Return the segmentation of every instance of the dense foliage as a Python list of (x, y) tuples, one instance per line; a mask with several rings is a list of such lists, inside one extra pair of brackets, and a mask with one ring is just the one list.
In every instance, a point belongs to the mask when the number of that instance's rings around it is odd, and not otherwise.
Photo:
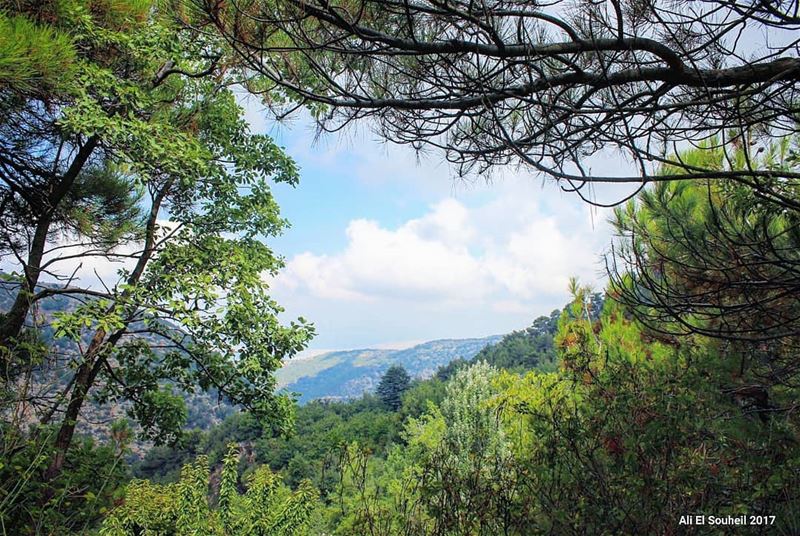
[(281, 483), (281, 479), (264, 466), (258, 468), (246, 478), (247, 490), (243, 495), (238, 492), (239, 476), (238, 472), (239, 456), (236, 444), (231, 444), (223, 462), (219, 477), (219, 488), (216, 499), (216, 508), (210, 508), (207, 493), (210, 475), (207, 461), (203, 456), (183, 467), (180, 480), (174, 484), (161, 485), (143, 481), (132, 481), (127, 487), (123, 506), (116, 508), (103, 524), (99, 534), (103, 536), (132, 536), (142, 534), (165, 535), (274, 536), (301, 535), (314, 506), (316, 492), (307, 481), (301, 482), (298, 489), (292, 493)]
[[(608, 262), (612, 265), (613, 293), (649, 330), (667, 339), (696, 334), (719, 340), (731, 360), (739, 361), (742, 369), (756, 368), (764, 384), (792, 383), (799, 369), (795, 353), (800, 346), (800, 307), (796, 298), (799, 290), (797, 272), (800, 262), (800, 224), (797, 201), (800, 197), (797, 187), (790, 182), (775, 180), (764, 183), (758, 192), (742, 184), (714, 181), (661, 183), (647, 190), (626, 205), (616, 210), (613, 222), (618, 233), (615, 254)], [(792, 171), (800, 170), (798, 139), (786, 139), (755, 155), (748, 155), (743, 149), (733, 153), (736, 168), (749, 166), (752, 158), (767, 167)], [(684, 153), (686, 163), (704, 161), (703, 165), (720, 169), (729, 164), (722, 150), (703, 147)]]
[[(304, 478), (310, 479), (325, 496), (334, 492), (339, 480), (339, 464), (343, 445), (358, 443), (359, 449), (385, 458), (392, 446), (400, 443), (403, 424), (410, 418), (419, 418), (428, 411), (431, 404), (438, 406), (445, 398), (447, 380), (454, 372), (466, 366), (465, 362), (456, 360), (450, 365), (441, 367), (436, 375), (428, 380), (411, 382), (401, 395), (399, 406), (391, 408), (378, 396), (368, 394), (357, 400), (334, 402), (323, 400), (313, 401), (296, 409), (294, 433), (288, 437), (274, 437), (246, 413), (235, 414), (206, 432), (198, 430), (185, 434), (181, 445), (154, 447), (132, 469), (136, 476), (160, 482), (177, 480), (181, 466), (201, 454), (208, 456), (211, 463), (221, 463), (227, 442), (236, 441), (253, 453), (253, 466), (262, 463), (283, 474), (288, 484), (297, 485)], [(531, 346), (518, 342), (519, 334), (531, 332), (533, 344), (545, 354), (556, 356), (551, 334), (543, 339), (538, 335), (544, 324), (555, 333), (558, 315), (554, 313), (552, 323), (544, 321), (549, 317), (538, 317), (528, 329), (507, 335), (497, 345), (487, 348), (487, 357), (481, 361), (492, 364), (494, 354), (523, 364), (514, 369), (523, 371), (539, 367), (539, 361), (531, 358)], [(549, 359), (541, 367), (553, 367)]]
[[(759, 270), (772, 271), (778, 262), (792, 263), (793, 215), (753, 192), (723, 183), (668, 183), (646, 190), (616, 216), (620, 248), (635, 252), (638, 263), (614, 281), (606, 299), (572, 282), (573, 302), (562, 312), (537, 319), (529, 329), (511, 334), (469, 363), (453, 363), (431, 380), (413, 385), (395, 412), (363, 402), (312, 406), (322, 428), (331, 429), (332, 415), (348, 415), (350, 434), (334, 435), (304, 470), (319, 471), (322, 500), (314, 525), (316, 532), (359, 535), (422, 534), (681, 534), (681, 516), (698, 513), (726, 520), (754, 516), (771, 525), (736, 526), (736, 532), (758, 534), (767, 529), (790, 535), (800, 530), (800, 454), (793, 330), (797, 328), (788, 273), (764, 278), (772, 284), (757, 286), (751, 265), (736, 259), (752, 260)], [(712, 317), (708, 307), (685, 317), (668, 310), (664, 297), (686, 298), (701, 291), (720, 300)], [(744, 300), (732, 288), (737, 285), (754, 285), (755, 298), (780, 295), (768, 316), (753, 318), (747, 314), (765, 301)], [(728, 335), (721, 328), (752, 329), (761, 319), (761, 332), (778, 334), (769, 341)], [(378, 423), (377, 415), (395, 416), (378, 443), (357, 422)], [(312, 434), (295, 437), (287, 448), (305, 453), (321, 442)], [(693, 269), (690, 261), (703, 258), (697, 236), (721, 271)], [(766, 243), (785, 245), (761, 254), (752, 252)], [(669, 284), (670, 295), (659, 295), (654, 283)], [(719, 533), (719, 526), (696, 527), (699, 533)]]
[[(246, 409), (276, 432), (290, 430), (293, 405), (290, 396), (276, 394), (274, 373), (282, 361), (304, 347), (314, 330), (302, 320), (285, 324), (276, 317), (283, 310), (269, 295), (266, 275), (275, 274), (283, 262), (264, 242), (287, 226), (269, 189), (272, 182), (298, 183), (297, 165), (267, 136), (251, 133), (235, 91), (243, 73), (224, 40), (196, 25), (196, 11), (180, 2), (50, 0), (43, 2), (1, 2), (0, 23), (8, 32), (0, 40), (0, 254), (14, 266), (2, 289), (12, 296), (10, 307), (0, 317), (0, 372), (2, 376), (3, 452), (18, 462), (2, 464), (3, 518), (14, 519), (14, 533), (67, 532), (89, 527), (101, 513), (97, 499), (116, 487), (73, 477), (85, 450), (74, 449), (88, 407), (111, 407), (113, 416), (131, 419), (139, 438), (157, 444), (178, 442), (189, 417), (184, 397), (206, 392)], [(51, 312), (38, 306), (52, 295), (73, 300), (73, 307)], [(96, 459), (108, 459), (101, 448)], [(105, 265), (113, 275), (100, 275)]]
[[(34, 533), (41, 534), (57, 534), (82, 531), (92, 528), (100, 517), (107, 513), (115, 503), (120, 486), (130, 478), (126, 460), (130, 432), (125, 425), (115, 425), (111, 440), (106, 444), (99, 444), (90, 438), (79, 438), (70, 445), (61, 477), (55, 484), (43, 482), (41, 476), (48, 467), (54, 453), (53, 441), (57, 431), (51, 427), (40, 427), (35, 435), (25, 434), (15, 427), (4, 424), (0, 436), (2, 448), (0, 452), (0, 481), (2, 485), (0, 496), (0, 533), (11, 535)], [(56, 490), (47, 507), (39, 507), (43, 492), (55, 486)]]
[[(752, 371), (737, 377), (717, 344), (693, 340), (667, 345), (647, 336), (614, 302), (608, 301), (599, 320), (590, 320), (585, 292), (578, 290), (575, 301), (561, 321), (556, 339), (562, 367), (556, 372), (530, 372), (521, 376), (480, 363), (459, 370), (449, 382), (444, 400), (419, 418), (406, 421), (402, 445), (391, 450), (384, 462), (355, 447), (348, 449), (343, 469), (347, 477), (339, 491), (344, 508), (332, 515), (339, 534), (667, 534), (679, 531), (678, 520), (687, 512), (704, 512), (719, 516), (774, 515), (777, 529), (791, 535), (799, 527), (797, 487), (800, 482), (800, 450), (797, 446), (798, 422), (792, 413), (776, 412), (766, 417), (748, 402), (747, 388), (753, 381)], [(775, 403), (789, 404), (793, 397), (786, 393)]]
[[(726, 103), (719, 93), (749, 81), (765, 82), (746, 94), (766, 96), (774, 110), (794, 111), (798, 58), (761, 58), (759, 70), (725, 64), (719, 50), (660, 54), (649, 30), (638, 40), (642, 14), (664, 14), (659, 6), (614, 3), (617, 39), (597, 38), (595, 24), (612, 20), (591, 8), (587, 27), (523, 9), (475, 16), (472, 3), (408, 2), (190, 2), (151, 0), (0, 1), (0, 256), (16, 267), (0, 276), (0, 534), (155, 534), (505, 535), (680, 534), (684, 515), (745, 516), (744, 533), (800, 534), (800, 422), (797, 411), (800, 334), (798, 140), (790, 134), (772, 140), (751, 100)], [(315, 331), (302, 319), (284, 324), (267, 282), (283, 265), (265, 241), (286, 227), (270, 190), (272, 182), (298, 183), (297, 165), (269, 137), (251, 132), (238, 98), (243, 90), (258, 94), (275, 106), (304, 104), (319, 121), (335, 120), (342, 98), (353, 97), (344, 120), (375, 114), (410, 143), (440, 139), (467, 168), (516, 160), (569, 177), (568, 162), (579, 163), (605, 139), (663, 165), (613, 219), (617, 235), (607, 261), (612, 276), (606, 295), (571, 282), (572, 302), (465, 361), (456, 359), (428, 380), (415, 381), (398, 365), (386, 371), (375, 393), (347, 402), (315, 401), (297, 409), (288, 393), (276, 393), (275, 370), (302, 348)], [(473, 81), (476, 73), (463, 67), (474, 43), (441, 36), (497, 32), (483, 21), (510, 21), (527, 32), (530, 18), (555, 25), (572, 40), (540, 52), (505, 48), (501, 34), (473, 54), (499, 57), (481, 66), (496, 76), (541, 64), (545, 80), (567, 70), (579, 85), (597, 81), (587, 68), (629, 75), (641, 92), (609, 109), (609, 122), (575, 124), (536, 160), (529, 154), (584, 105), (596, 106), (615, 89), (605, 79), (585, 97), (548, 86), (577, 107), (550, 122), (542, 135), (501, 146), (529, 127), (520, 115), (549, 117), (551, 101), (529, 102), (501, 117), (485, 97), (467, 103), (478, 123), (453, 108), (453, 132), (429, 128), (450, 113), (452, 87), (438, 88), (424, 81), (448, 79), (446, 63), (454, 80)], [(711, 131), (727, 136), (660, 158), (636, 143), (650, 134), (630, 131), (635, 113), (645, 113), (655, 131), (695, 138)], [(741, 15), (738, 3), (716, 3), (738, 13), (731, 29), (755, 14), (760, 25), (794, 29), (798, 17), (763, 4)], [(224, 400), (231, 415), (210, 429), (187, 429), (188, 422), (211, 422), (186, 406), (193, 395)], [(684, 80), (650, 93), (647, 74), (716, 79), (697, 100), (683, 101)], [(711, 125), (658, 118), (665, 95), (673, 106), (705, 106), (717, 113)], [(108, 411), (101, 441), (83, 434), (98, 407)], [(120, 263), (115, 276), (88, 275), (81, 265)], [(788, 113), (767, 119), (786, 134), (796, 131), (796, 117)], [(390, 90), (409, 93), (390, 106), (381, 104), (391, 80), (408, 81)], [(729, 137), (725, 130), (731, 109), (743, 123)], [(684, 27), (680, 9), (658, 24)], [(437, 52), (430, 65), (420, 59), (420, 46)], [(361, 64), (350, 55), (353, 45), (370, 54)], [(390, 9), (348, 13), (357, 4)], [(665, 181), (687, 172), (703, 181)], [(720, 526), (695, 526), (697, 533), (720, 533)], [(503, 91), (494, 104), (520, 99)], [(406, 39), (381, 31), (412, 32)]]

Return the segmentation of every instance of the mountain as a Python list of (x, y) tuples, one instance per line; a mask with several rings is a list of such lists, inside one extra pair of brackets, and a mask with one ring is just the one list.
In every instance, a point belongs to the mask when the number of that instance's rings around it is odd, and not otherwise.
[[(447, 379), (459, 368), (478, 361), (484, 361), (496, 367), (516, 372), (532, 370), (548, 371), (557, 368), (554, 340), (562, 310), (556, 309), (548, 315), (536, 318), (529, 327), (506, 334), (483, 338), (435, 340), (402, 350), (367, 349), (329, 352), (309, 358), (300, 358), (286, 362), (277, 374), (279, 386), (300, 395), (300, 404), (316, 399), (344, 399), (355, 398), (375, 389), (385, 371), (393, 364), (400, 364), (414, 379), (427, 379), (435, 374), (441, 379)], [(604, 297), (601, 293), (590, 295), (587, 310), (592, 320), (597, 320), (603, 308)]]
[(486, 347), (498, 343), (503, 337), (498, 335), (483, 338), (434, 340), (401, 350), (369, 349), (334, 351), (308, 358), (290, 360), (278, 372), (277, 376), (280, 387), (300, 394), (299, 401), (303, 403), (316, 399), (344, 399), (357, 397), (374, 390), (386, 369), (395, 364), (403, 366), (414, 379), (425, 379), (434, 375), (439, 368), (457, 359), (469, 360)]
[[(65, 295), (53, 295), (36, 302), (36, 323), (30, 315), (27, 323), (29, 327), (34, 325), (39, 339), (46, 344), (53, 356), (63, 357), (77, 355), (79, 350), (75, 342), (67, 338), (55, 338), (55, 332), (51, 325), (56, 313), (75, 311), (81, 302)], [(220, 397), (214, 389), (207, 392), (198, 391), (184, 396), (187, 408), (187, 419), (186, 428), (194, 428), (207, 429), (222, 422), (227, 416), (235, 412), (236, 408)], [(118, 404), (100, 404), (91, 398), (82, 410), (78, 428), (80, 432), (101, 439), (107, 438), (110, 425), (115, 420), (126, 416), (130, 404), (126, 402)], [(46, 360), (42, 365), (33, 369), (29, 387), (30, 392), (42, 397), (52, 397), (64, 390), (74, 370), (58, 366), (52, 366), (50, 360)], [(0, 271), (0, 315), (9, 310), (19, 289), (19, 283), (6, 273)], [(137, 441), (133, 444), (134, 453), (142, 453), (144, 443)], [(61, 286), (49, 283), (42, 283), (36, 289), (61, 288)], [(142, 339), (148, 335), (140, 335)]]

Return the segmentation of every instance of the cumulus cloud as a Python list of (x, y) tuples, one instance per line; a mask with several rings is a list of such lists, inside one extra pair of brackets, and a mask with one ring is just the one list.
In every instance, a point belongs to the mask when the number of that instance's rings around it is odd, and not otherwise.
[(318, 299), (370, 302), (385, 300), (408, 301), (437, 308), (475, 306), (506, 313), (520, 313), (545, 296), (565, 296), (568, 278), (575, 274), (590, 282), (596, 280), (598, 272), (598, 238), (607, 236), (594, 231), (580, 211), (567, 208), (554, 214), (543, 214), (536, 205), (524, 200), (505, 200), (471, 208), (456, 199), (448, 198), (432, 205), (422, 217), (409, 220), (394, 228), (385, 227), (373, 220), (353, 219), (346, 228), (347, 244), (343, 250), (325, 256), (306, 251), (293, 257), (273, 285), (280, 291), (309, 294)]
[(395, 229), (386, 229), (374, 221), (359, 219), (351, 221), (346, 230), (348, 244), (345, 250), (333, 256), (321, 255), (306, 252), (293, 257), (276, 283), (292, 289), (303, 288), (320, 298), (352, 300), (373, 300), (389, 297), (406, 299), (459, 301), (477, 298), (485, 294), (489, 289), (485, 271), (479, 258), (475, 258), (467, 249), (473, 233), (469, 225), (467, 209), (457, 201), (445, 200), (432, 208), (431, 212), (418, 219), (412, 219)]
[(506, 247), (492, 252), (486, 260), (485, 265), (495, 281), (506, 288), (512, 296), (522, 299), (531, 299), (543, 294), (561, 293), (567, 287), (569, 276), (582, 275), (587, 279), (593, 279), (590, 269), (597, 253), (587, 248), (586, 238), (583, 233), (566, 234), (560, 229), (556, 219), (551, 217), (528, 222), (520, 231), (510, 233), (505, 243)]
[[(303, 316), (316, 324), (318, 334), (312, 345), (327, 348), (362, 348), (393, 340), (468, 337), (506, 333), (523, 327), (534, 318), (564, 305), (568, 301), (567, 280), (573, 275), (602, 289), (602, 265), (599, 258), (611, 239), (602, 210), (594, 213), (574, 194), (565, 194), (551, 181), (511, 166), (496, 167), (491, 178), (455, 179), (455, 172), (435, 150), (421, 157), (406, 147), (376, 142), (367, 122), (342, 134), (323, 137), (316, 145), (308, 142), (313, 122), (303, 117), (291, 128), (275, 128), (263, 122), (260, 126), (277, 135), (302, 166), (304, 183), (293, 195), (309, 202), (304, 204), (287, 195), (286, 216), (295, 224), (275, 250), (288, 252), (286, 268), (272, 281), (274, 298), (286, 308), (286, 317)], [(582, 193), (600, 203), (622, 200), (637, 185), (590, 187)], [(627, 164), (613, 155), (590, 162), (597, 174), (616, 173)], [(341, 192), (329, 188), (332, 180), (344, 185)], [(318, 203), (319, 195), (324, 195), (331, 206)], [(371, 203), (360, 212), (360, 203)]]

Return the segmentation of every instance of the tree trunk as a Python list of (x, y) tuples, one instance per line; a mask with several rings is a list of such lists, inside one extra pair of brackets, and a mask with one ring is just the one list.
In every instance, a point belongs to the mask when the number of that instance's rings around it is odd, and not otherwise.
[(18, 336), (22, 329), (31, 306), (41, 271), (41, 266), (47, 239), (55, 212), (67, 194), (98, 144), (98, 138), (92, 135), (78, 151), (68, 169), (54, 185), (48, 196), (39, 216), (26, 263), (23, 267), (25, 279), (15, 299), (14, 303), (0, 325), (0, 346), (8, 347), (12, 339)]
[[(116, 345), (125, 332), (125, 326), (110, 335), (106, 341), (106, 330), (97, 329), (86, 351), (84, 360), (75, 375), (70, 400), (54, 444), (55, 452), (48, 468), (44, 474), (44, 482), (51, 482), (59, 476), (66, 460), (67, 452), (73, 438), (80, 411), (93, 384), (105, 361), (104, 350)], [(139, 283), (147, 264), (152, 257), (156, 246), (155, 234), (158, 215), (161, 205), (173, 183), (171, 179), (154, 198), (147, 221), (144, 249), (126, 283), (132, 287)], [(45, 503), (52, 497), (54, 491), (51, 486), (46, 486), (42, 497)], [(131, 291), (124, 291), (123, 298), (129, 295)], [(134, 311), (129, 311), (132, 317)]]
[[(76, 373), (70, 401), (54, 444), (55, 452), (50, 464), (44, 475), (44, 482), (51, 482), (60, 474), (66, 459), (66, 454), (72, 440), (77, 422), (82, 406), (95, 379), (102, 365), (103, 358), (100, 354), (104, 343), (105, 331), (100, 329), (95, 334), (86, 353), (86, 357)], [(48, 487), (45, 491), (45, 502), (52, 497), (53, 489)]]
[(39, 279), (41, 263), (51, 222), (50, 217), (43, 217), (38, 220), (27, 261), (24, 267), (25, 277), (18, 291), (14, 302), (0, 327), (0, 346), (9, 346), (12, 339), (18, 336), (23, 326), (32, 303), (33, 295)]

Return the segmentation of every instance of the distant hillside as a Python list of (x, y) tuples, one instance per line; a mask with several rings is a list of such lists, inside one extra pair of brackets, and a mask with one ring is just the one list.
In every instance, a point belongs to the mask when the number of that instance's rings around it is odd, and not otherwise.
[[(77, 347), (74, 342), (66, 338), (55, 339), (51, 325), (55, 313), (74, 311), (80, 302), (65, 295), (48, 296), (36, 303), (36, 329), (41, 340), (45, 342), (52, 351), (62, 356), (77, 353)], [(221, 422), (226, 417), (234, 412), (236, 408), (223, 399), (218, 398), (216, 391), (198, 392), (185, 396), (188, 414), (186, 427), (206, 429)], [(97, 404), (92, 400), (82, 411), (82, 419), (78, 427), (81, 432), (100, 438), (106, 438), (108, 426), (116, 419), (126, 416), (127, 404)], [(62, 391), (71, 376), (58, 367), (50, 367), (46, 361), (43, 366), (33, 371), (32, 390), (42, 396), (55, 394)], [(0, 314), (6, 312), (12, 306), (19, 284), (0, 271)], [(139, 451), (142, 444), (138, 442), (134, 445), (134, 451)], [(54, 285), (43, 283), (38, 288), (49, 288)], [(32, 319), (28, 319), (28, 326), (33, 325)]]
[(308, 358), (288, 361), (277, 375), (280, 386), (290, 391), (299, 393), (301, 403), (320, 398), (335, 399), (355, 398), (374, 390), (386, 369), (393, 364), (402, 365), (413, 378), (424, 379), (433, 376), (439, 368), (457, 359), (469, 360), (485, 348), (500, 341), (503, 337), (498, 335), (484, 338), (430, 341), (407, 349), (397, 350), (367, 349), (331, 352)]

